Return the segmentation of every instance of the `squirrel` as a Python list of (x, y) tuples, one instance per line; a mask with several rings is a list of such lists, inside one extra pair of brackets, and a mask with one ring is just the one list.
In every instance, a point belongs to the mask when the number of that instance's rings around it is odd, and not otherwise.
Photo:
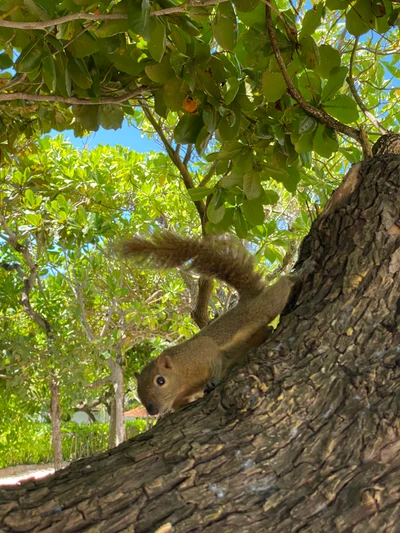
[(138, 396), (150, 415), (161, 415), (178, 410), (192, 401), (202, 396), (207, 385), (218, 383), (234, 365), (243, 361), (250, 350), (265, 341), (268, 324), (282, 312), (299, 277), (295, 274), (283, 276), (274, 285), (266, 286), (261, 274), (255, 270), (253, 258), (242, 245), (238, 246), (232, 239), (209, 237), (198, 239), (183, 238), (169, 232), (162, 232), (147, 240), (140, 237), (134, 237), (122, 243), (122, 254), (127, 257), (134, 257), (157, 268), (176, 268), (190, 261), (188, 269), (200, 275), (218, 279), (233, 287), (239, 293), (239, 301), (237, 305), (218, 318), (211, 322), (191, 338), (181, 343), (166, 349), (157, 358), (146, 365), (140, 374), (136, 373)]

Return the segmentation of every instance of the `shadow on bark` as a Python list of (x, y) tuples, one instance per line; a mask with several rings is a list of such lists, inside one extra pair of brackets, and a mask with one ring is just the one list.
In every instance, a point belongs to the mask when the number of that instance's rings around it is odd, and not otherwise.
[(322, 215), (316, 220), (301, 248), (298, 267), (311, 258), (317, 266), (272, 336), (251, 358), (249, 364), (235, 372), (207, 397), (162, 420), (156, 427), (104, 454), (79, 461), (46, 480), (25, 482), (21, 487), (0, 490), (0, 523), (3, 532), (92, 532), (225, 533), (398, 532), (400, 528), (400, 461), (399, 414), (400, 304), (400, 156), (377, 156), (350, 172)]

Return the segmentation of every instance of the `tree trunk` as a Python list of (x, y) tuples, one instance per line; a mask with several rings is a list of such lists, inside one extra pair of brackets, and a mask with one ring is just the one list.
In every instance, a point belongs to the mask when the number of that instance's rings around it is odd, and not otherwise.
[(124, 388), (122, 363), (120, 353), (115, 360), (111, 358), (108, 361), (113, 385), (114, 395), (111, 401), (110, 425), (108, 442), (110, 447), (116, 446), (123, 442), (125, 438), (124, 411)]
[(60, 420), (60, 413), (59, 382), (56, 376), (52, 372), (50, 383), (51, 398), (50, 407), (50, 414), (52, 430), (52, 442), (54, 458), (54, 467), (56, 471), (62, 468), (62, 459), (63, 461), (62, 452), (61, 427)]
[(232, 373), (216, 390), (201, 400), (161, 420), (153, 429), (102, 455), (77, 461), (51, 478), (0, 491), (0, 523), (5, 531), (90, 532), (234, 533), (333, 533), (397, 533), (400, 529), (400, 425), (399, 421), (400, 399), (400, 319), (400, 156), (380, 156), (351, 171), (301, 246), (299, 265), (310, 259), (317, 265), (271, 338), (251, 357), (248, 365)]

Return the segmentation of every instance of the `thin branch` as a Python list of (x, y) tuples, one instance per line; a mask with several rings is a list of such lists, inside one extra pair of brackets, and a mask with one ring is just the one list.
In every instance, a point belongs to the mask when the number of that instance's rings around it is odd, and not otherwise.
[(104, 337), (108, 330), (111, 323), (112, 315), (112, 314), (114, 310), (116, 302), (117, 304), (117, 300), (118, 299), (114, 298), (111, 303), (108, 311), (106, 320), (101, 330), (100, 334), (100, 338), (104, 338)]
[(21, 92), (6, 94), (0, 94), (0, 101), (9, 101), (18, 99), (42, 102), (50, 101), (51, 102), (70, 104), (96, 105), (121, 103), (141, 95), (149, 90), (149, 89), (142, 87), (116, 97), (101, 98), (96, 101), (74, 97), (70, 97), (66, 98), (58, 95), (40, 95)]
[(315, 118), (320, 122), (323, 123), (337, 131), (342, 133), (356, 140), (361, 144), (362, 141), (360, 131), (355, 128), (346, 125), (335, 119), (326, 112), (315, 107), (305, 100), (293, 83), (292, 80), (287, 71), (285, 63), (280, 52), (276, 37), (275, 30), (272, 21), (270, 4), (266, 1), (266, 24), (272, 48), (281, 72), (288, 87), (288, 92), (293, 99), (301, 106), (304, 111)]
[[(43, 30), (50, 27), (77, 20), (103, 21), (112, 20), (128, 20), (128, 15), (123, 13), (117, 14), (94, 14), (81, 12), (79, 13), (75, 13), (50, 20), (37, 22), (21, 22), (5, 20), (0, 20), (0, 27), (10, 28), (24, 30)], [(178, 13), (185, 13), (187, 8), (194, 7), (203, 7), (215, 5), (229, 1), (227, 0), (207, 0), (203, 1), (199, 0), (190, 0), (179, 6), (154, 11), (150, 12), (150, 16), (159, 16)]]
[(350, 59), (349, 70), (349, 74), (347, 78), (347, 82), (349, 86), (351, 92), (356, 102), (360, 109), (364, 114), (370, 121), (378, 130), (382, 134), (386, 134), (389, 132), (381, 124), (365, 105), (359, 95), (355, 86), (353, 75), (353, 66), (356, 54), (358, 42), (358, 37), (356, 37), (352, 51)]
[(199, 187), (203, 187), (204, 186), (210, 181), (213, 176), (215, 172), (216, 167), (218, 163), (218, 160), (214, 160), (216, 161), (213, 161), (207, 173), (201, 181), (200, 180)]
[[(51, 325), (42, 315), (33, 309), (30, 300), (30, 293), (32, 289), (34, 280), (31, 269), (29, 278), (26, 278), (20, 264), (18, 263), (12, 263), (2, 262), (0, 265), (3, 269), (10, 272), (15, 270), (23, 283), (22, 292), (20, 301), (23, 306), (25, 311), (39, 327), (43, 329), (48, 337), (51, 335)], [(36, 278), (36, 265), (35, 267), (34, 273)]]
[(107, 385), (112, 383), (112, 379), (111, 376), (106, 376), (86, 385), (86, 387), (87, 387), (91, 389), (97, 388), (102, 386)]
[(4, 27), (9, 28), (25, 30), (39, 30), (48, 28), (57, 25), (77, 20), (105, 21), (108, 20), (128, 20), (128, 14), (92, 14), (81, 12), (79, 13), (75, 13), (50, 20), (37, 22), (21, 22), (4, 20), (0, 20), (0, 27)]
[[(181, 159), (167, 139), (160, 125), (156, 120), (148, 106), (143, 106), (143, 110), (146, 117), (149, 121), (160, 138), (171, 160), (180, 172), (187, 191), (195, 187), (193, 180), (187, 168), (183, 163)], [(196, 201), (194, 202), (200, 218), (203, 234), (205, 234), (205, 219), (206, 213), (204, 203), (201, 201)]]
[(186, 9), (192, 7), (204, 7), (217, 5), (231, 0), (189, 0), (179, 6), (162, 9), (151, 12), (151, 16), (161, 16), (170, 14), (183, 13), (187, 13)]

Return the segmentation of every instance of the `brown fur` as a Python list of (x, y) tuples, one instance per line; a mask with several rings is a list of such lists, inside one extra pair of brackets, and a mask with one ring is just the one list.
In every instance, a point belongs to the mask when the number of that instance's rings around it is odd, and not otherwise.
[[(283, 311), (297, 276), (285, 276), (272, 286), (265, 287), (260, 274), (254, 271), (253, 259), (244, 248), (235, 245), (233, 241), (207, 237), (204, 241), (185, 239), (166, 232), (149, 241), (136, 237), (125, 243), (123, 249), (125, 255), (139, 257), (159, 267), (176, 267), (191, 260), (190, 268), (199, 274), (217, 278), (230, 284), (239, 292), (240, 298), (238, 305), (208, 325), (192, 338), (182, 343), (167, 349), (155, 360), (151, 361), (137, 377), (138, 383), (138, 395), (150, 414), (162, 414), (169, 411), (176, 411), (194, 399), (202, 395), (207, 383), (220, 381), (235, 364), (244, 360), (251, 348), (258, 345), (264, 340), (266, 327), (271, 321)], [(160, 378), (164, 383), (157, 383)]]

